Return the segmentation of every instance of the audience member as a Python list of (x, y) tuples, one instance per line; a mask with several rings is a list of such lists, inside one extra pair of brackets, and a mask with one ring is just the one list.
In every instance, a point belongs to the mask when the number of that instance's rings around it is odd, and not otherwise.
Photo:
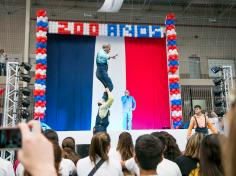
[(59, 145), (59, 138), (57, 133), (55, 133), (57, 132), (51, 129), (46, 129), (48, 130), (43, 131), (44, 136), (51, 142), (56, 145)]
[(124, 161), (129, 159), (133, 157), (134, 155), (134, 147), (132, 139), (132, 136), (127, 132), (122, 132), (119, 136), (119, 138), (116, 150), (112, 150), (112, 148), (109, 153), (109, 157), (111, 157), (116, 160), (119, 161), (123, 160)]
[(75, 149), (75, 142), (74, 138), (70, 137), (66, 137), (68, 138), (65, 138), (62, 142), (63, 156), (62, 154), (63, 158), (68, 159), (69, 159), (74, 162), (75, 166), (76, 165), (79, 159), (79, 157), (76, 152)]
[(200, 149), (200, 167), (197, 167), (199, 168), (193, 170), (190, 174), (190, 176), (223, 176), (224, 174), (223, 163), (222, 159), (222, 155), (221, 144), (223, 136), (216, 134), (213, 134), (206, 136), (202, 141)]
[(23, 123), (19, 124), (20, 129), (22, 134), (22, 147), (18, 152), (18, 157), (19, 161), (23, 164), (24, 167), (31, 175), (36, 176), (47, 176), (45, 175), (56, 176), (57, 174), (54, 165), (53, 147), (52, 145), (41, 133), (40, 123), (36, 121), (31, 121), (27, 124)]
[(162, 143), (159, 139), (152, 135), (146, 134), (148, 135), (143, 135), (139, 137), (136, 141), (135, 148), (135, 160), (139, 167), (140, 171), (140, 176), (147, 175), (157, 175), (158, 170), (157, 172), (156, 170), (157, 166), (163, 159), (163, 147)]
[[(76, 172), (76, 168), (75, 164), (71, 160), (63, 158), (60, 163), (60, 172), (61, 176), (63, 176), (74, 175)], [(58, 135), (55, 130), (50, 129), (48, 129), (44, 131), (44, 133), (45, 137), (55, 145), (58, 145), (59, 147), (59, 140)]]
[(13, 166), (11, 162), (1, 158), (0, 156), (0, 176), (14, 176), (14, 171)]
[(190, 137), (187, 143), (185, 151), (183, 155), (176, 158), (175, 162), (176, 162), (180, 169), (182, 174), (182, 176), (189, 176), (190, 172), (194, 169), (197, 168), (197, 164), (199, 163), (200, 159), (200, 146), (202, 141), (204, 137), (202, 133), (196, 133)]
[(216, 128), (219, 134), (220, 132), (222, 135), (223, 131), (223, 125), (224, 127), (223, 122), (223, 117), (218, 117), (218, 115), (213, 111), (212, 110), (209, 120)]
[(175, 161), (176, 158), (181, 155), (181, 152), (175, 138), (170, 134), (168, 132), (162, 131), (160, 132), (151, 133), (155, 135), (154, 136), (158, 137), (163, 143), (165, 147), (164, 152), (164, 157), (169, 160), (174, 161)]
[[(163, 160), (158, 164), (156, 169), (158, 174), (158, 175), (163, 176), (167, 175), (170, 176), (181, 176), (181, 172), (177, 164), (172, 161), (165, 158), (164, 157), (162, 152), (162, 154)], [(135, 173), (138, 176), (140, 175), (140, 171), (136, 163), (135, 162), (134, 158), (132, 158), (124, 162), (122, 162), (122, 166), (128, 169), (131, 173)], [(167, 136), (166, 133), (159, 132), (155, 132), (151, 134), (153, 135), (153, 136), (158, 138), (162, 143), (162, 151), (163, 153), (165, 149), (166, 151), (167, 146), (164, 144), (168, 142), (167, 137), (170, 138), (170, 137), (169, 133)], [(165, 135), (163, 135), (164, 133)], [(171, 168), (173, 169), (170, 169)]]
[(89, 156), (83, 159), (80, 159), (77, 164), (77, 174), (80, 176), (87, 176), (91, 174), (91, 175), (98, 176), (118, 176), (123, 175), (121, 168), (122, 167), (118, 168), (116, 164), (109, 158), (108, 153), (110, 149), (110, 136), (106, 133), (96, 133), (93, 137), (91, 141), (91, 143), (89, 151)]
[[(122, 132), (119, 136), (118, 144), (116, 149), (111, 149), (109, 152), (109, 157), (113, 159), (113, 160), (117, 162), (115, 163), (121, 165), (120, 161), (125, 161), (133, 157), (134, 155), (134, 146), (131, 134), (127, 132)], [(126, 170), (128, 169), (123, 168), (123, 173), (128, 174), (130, 173)]]
[(5, 49), (0, 49), (0, 76), (2, 76), (2, 72), (3, 72), (3, 76), (6, 76), (6, 65), (7, 59), (8, 61), (7, 55), (4, 50)]

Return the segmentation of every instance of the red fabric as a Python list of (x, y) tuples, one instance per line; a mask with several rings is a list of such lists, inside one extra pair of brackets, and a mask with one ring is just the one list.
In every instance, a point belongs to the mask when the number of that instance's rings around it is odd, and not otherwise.
[(167, 64), (166, 47), (166, 43), (165, 38), (161, 39), (139, 38), (125, 38), (126, 60), (126, 82), (127, 88), (134, 97), (136, 101), (137, 105), (136, 109), (133, 114), (133, 129), (160, 129), (170, 127), (170, 112), (169, 97), (168, 74)]

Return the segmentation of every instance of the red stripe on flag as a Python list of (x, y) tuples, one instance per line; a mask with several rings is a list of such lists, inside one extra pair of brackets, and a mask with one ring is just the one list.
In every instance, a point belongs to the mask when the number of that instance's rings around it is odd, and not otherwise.
[(158, 39), (136, 38), (125, 38), (126, 60), (126, 82), (127, 88), (134, 97), (136, 99), (137, 107), (133, 114), (133, 129), (159, 129), (163, 128), (170, 127), (170, 113), (168, 79), (167, 59), (166, 52), (166, 39)]

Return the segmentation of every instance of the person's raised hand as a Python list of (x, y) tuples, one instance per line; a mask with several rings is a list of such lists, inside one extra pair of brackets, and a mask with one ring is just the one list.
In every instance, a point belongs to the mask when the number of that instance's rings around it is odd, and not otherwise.
[(113, 59), (117, 59), (115, 58), (119, 55), (117, 54), (111, 57)]
[(28, 124), (24, 123), (20, 123), (19, 126), (20, 129), (22, 134), (22, 147), (23, 148), (18, 151), (18, 157), (19, 161), (23, 164), (24, 167), (31, 175), (36, 176), (46, 176), (44, 175), (56, 176), (56, 171), (54, 165), (54, 160), (53, 147), (51, 143), (42, 135), (40, 123), (37, 121), (30, 121)]

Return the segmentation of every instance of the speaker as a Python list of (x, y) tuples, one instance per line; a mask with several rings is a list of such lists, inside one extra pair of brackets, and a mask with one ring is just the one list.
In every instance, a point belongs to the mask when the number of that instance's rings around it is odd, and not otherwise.
[(90, 144), (80, 144), (76, 145), (76, 147), (78, 156), (79, 154), (80, 159), (84, 158), (88, 156), (89, 156), (89, 150)]

